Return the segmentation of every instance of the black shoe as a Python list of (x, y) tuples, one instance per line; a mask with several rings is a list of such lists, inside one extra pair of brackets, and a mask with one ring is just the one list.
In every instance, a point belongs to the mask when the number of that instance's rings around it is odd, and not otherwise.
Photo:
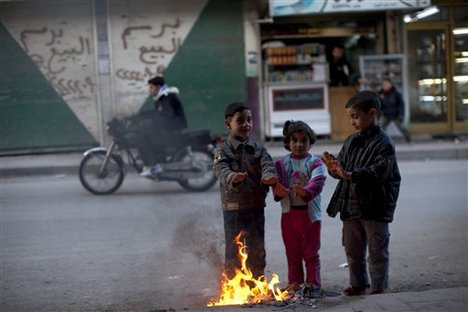
[(303, 296), (304, 298), (315, 299), (319, 299), (323, 297), (324, 295), (323, 291), (320, 287), (313, 285), (305, 285), (303, 291)]
[(370, 290), (369, 286), (359, 287), (354, 287), (352, 286), (347, 288), (343, 291), (343, 295), (348, 296), (357, 296), (368, 295), (370, 294)]
[(371, 295), (382, 294), (384, 293), (384, 290), (372, 290), (370, 293)]

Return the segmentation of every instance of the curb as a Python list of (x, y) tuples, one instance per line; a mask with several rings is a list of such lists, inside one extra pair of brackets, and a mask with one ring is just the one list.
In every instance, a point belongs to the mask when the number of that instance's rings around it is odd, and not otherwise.
[[(38, 175), (78, 175), (82, 152), (75, 152), (77, 153), (9, 156), (0, 157), (0, 177), (4, 178), (8, 177)], [(409, 145), (404, 144), (396, 146), (396, 153), (398, 161), (416, 161), (439, 160), (468, 160), (468, 144), (466, 140), (455, 143), (434, 140), (432, 141), (423, 141)], [(321, 152), (327, 150), (332, 153), (337, 154), (342, 146), (342, 142), (326, 142), (314, 145), (311, 151), (319, 157), (322, 157)], [(274, 161), (285, 155), (287, 152), (281, 143), (266, 143), (267, 148)], [(128, 173), (133, 172), (129, 167)]]

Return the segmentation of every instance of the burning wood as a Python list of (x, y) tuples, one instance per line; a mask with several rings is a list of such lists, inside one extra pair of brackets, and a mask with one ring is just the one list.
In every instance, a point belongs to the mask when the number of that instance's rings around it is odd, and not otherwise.
[(206, 306), (237, 305), (244, 304), (253, 304), (271, 302), (280, 302), (290, 298), (290, 294), (288, 290), (281, 290), (279, 287), (279, 279), (277, 274), (273, 273), (269, 283), (265, 276), (261, 276), (257, 279), (254, 278), (251, 270), (247, 268), (246, 263), (248, 256), (246, 252), (246, 248), (240, 240), (243, 233), (241, 233), (236, 236), (235, 241), (238, 248), (238, 254), (241, 264), (241, 268), (235, 270), (235, 276), (229, 279), (225, 271), (222, 275), (220, 300), (216, 301), (210, 302)]

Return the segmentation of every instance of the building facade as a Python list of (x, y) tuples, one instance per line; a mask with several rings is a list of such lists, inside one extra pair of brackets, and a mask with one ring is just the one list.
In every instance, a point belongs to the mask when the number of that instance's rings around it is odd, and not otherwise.
[[(370, 0), (352, 1), (292, 1), (268, 0), (269, 12), (261, 18), (258, 37), (262, 57), (260, 75), (260, 97), (263, 104), (265, 132), (266, 136), (280, 134), (280, 120), (301, 116), (321, 116), (324, 108), (329, 111), (330, 133), (332, 138), (342, 139), (353, 131), (344, 113), (344, 105), (349, 97), (361, 89), (379, 90), (382, 77), (391, 78), (403, 96), (406, 104), (405, 123), (412, 134), (443, 135), (454, 135), (468, 131), (468, 25), (468, 0), (420, 0), (408, 1), (390, 0), (374, 1)], [(324, 62), (330, 64), (331, 52), (335, 44), (344, 47), (346, 57), (354, 71), (354, 81), (350, 82), (351, 86), (328, 86), (328, 97), (323, 95), (322, 85), (324, 80), (330, 82), (331, 77), (323, 77), (321, 66)], [(324, 120), (310, 118), (310, 125), (322, 131)], [(388, 130), (394, 136), (400, 136), (395, 126), (391, 124)], [(320, 106), (314, 104), (314, 99), (325, 104)], [(291, 112), (287, 113), (285, 102), (290, 106)], [(304, 114), (306, 106), (310, 114)]]
[[(468, 3), (464, 0), (379, 1), (379, 10), (355, 10), (359, 6), (378, 3), (371, 0), (349, 1), (287, 1), (289, 8), (274, 0), (114, 0), (16, 1), (0, 1), (0, 151), (2, 155), (37, 152), (80, 150), (107, 142), (105, 123), (115, 117), (124, 117), (152, 107), (152, 100), (148, 98), (147, 79), (159, 74), (163, 74), (169, 85), (178, 87), (186, 113), (190, 129), (209, 129), (214, 133), (224, 133), (223, 112), (225, 105), (233, 101), (245, 101), (251, 104), (254, 117), (254, 134), (262, 139), (273, 137), (284, 120), (311, 117), (311, 125), (333, 138), (341, 139), (351, 131), (343, 110), (346, 99), (362, 87), (334, 88), (328, 85), (326, 70), (331, 47), (338, 43), (345, 47), (348, 59), (358, 74), (367, 76), (366, 60), (371, 60), (369, 68), (385, 67), (374, 78), (389, 74), (400, 83), (407, 104), (405, 122), (411, 133), (432, 135), (466, 133), (468, 129), (468, 36)], [(417, 15), (435, 5), (438, 11), (434, 14), (421, 18)], [(302, 11), (306, 4), (320, 4), (313, 12)], [(290, 10), (286, 14), (275, 14), (275, 10)], [(403, 59), (400, 63), (392, 62), (392, 56)], [(373, 63), (374, 57), (385, 61)]]

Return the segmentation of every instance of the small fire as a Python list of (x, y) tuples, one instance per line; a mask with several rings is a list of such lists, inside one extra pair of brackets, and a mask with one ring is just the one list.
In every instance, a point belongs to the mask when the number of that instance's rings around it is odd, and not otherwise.
[(241, 262), (241, 269), (236, 269), (236, 273), (234, 277), (229, 280), (225, 272), (223, 272), (222, 277), (220, 299), (215, 302), (209, 302), (207, 306), (237, 305), (244, 304), (251, 304), (263, 302), (278, 301), (282, 301), (290, 297), (287, 291), (281, 291), (279, 287), (279, 279), (277, 274), (273, 273), (270, 283), (264, 275), (263, 275), (256, 279), (253, 276), (252, 272), (246, 265), (246, 261), (248, 257), (245, 246), (240, 240), (243, 233), (242, 232), (236, 236), (235, 241), (238, 248), (238, 255)]

